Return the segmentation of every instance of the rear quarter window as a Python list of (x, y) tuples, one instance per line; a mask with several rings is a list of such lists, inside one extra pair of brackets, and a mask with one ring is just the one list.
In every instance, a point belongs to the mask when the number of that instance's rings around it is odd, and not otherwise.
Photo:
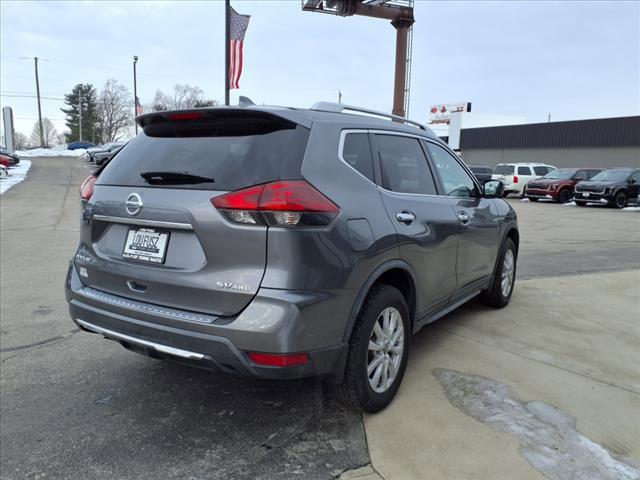
[(552, 169), (549, 168), (544, 166), (535, 166), (537, 167), (533, 167), (533, 169), (536, 175), (543, 176), (550, 172)]
[(140, 187), (151, 187), (140, 175), (145, 172), (180, 172), (214, 179), (214, 183), (153, 185), (153, 188), (203, 189), (228, 191), (277, 180), (302, 178), (300, 170), (309, 134), (308, 129), (284, 120), (259, 118), (225, 118), (218, 121), (192, 122), (182, 125), (171, 123), (151, 124), (120, 151), (100, 174), (97, 185), (106, 185)]
[(372, 154), (368, 133), (347, 133), (344, 138), (343, 146), (341, 154), (344, 161), (353, 168), (371, 181), (374, 182)]

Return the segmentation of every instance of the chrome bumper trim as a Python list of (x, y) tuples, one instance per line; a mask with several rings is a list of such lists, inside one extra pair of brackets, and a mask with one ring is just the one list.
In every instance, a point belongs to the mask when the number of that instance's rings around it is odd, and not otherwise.
[(178, 230), (193, 230), (193, 226), (188, 223), (171, 222), (165, 221), (148, 220), (133, 218), (129, 218), (113, 216), (94, 214), (91, 219), (100, 221), (123, 224), (158, 227), (161, 228), (166, 228)]
[(103, 302), (122, 307), (156, 315), (160, 315), (167, 318), (190, 321), (207, 324), (212, 324), (218, 317), (211, 315), (199, 314), (142, 302), (124, 298), (96, 290), (90, 287), (85, 286), (75, 291), (77, 294)]
[(76, 317), (76, 322), (86, 329), (104, 336), (107, 338), (114, 340), (122, 341), (153, 349), (159, 352), (193, 360), (201, 360), (204, 358), (204, 354), (197, 353), (145, 340), (133, 337), (100, 327), (80, 319)]

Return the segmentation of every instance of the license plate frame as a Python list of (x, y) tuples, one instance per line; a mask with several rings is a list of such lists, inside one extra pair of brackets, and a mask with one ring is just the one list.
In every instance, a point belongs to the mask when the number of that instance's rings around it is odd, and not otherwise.
[[(165, 263), (171, 232), (166, 230), (146, 227), (130, 227), (127, 232), (124, 243), (122, 254), (122, 259), (153, 265), (161, 265)], [(133, 242), (138, 239), (138, 244)], [(136, 235), (140, 236), (136, 240)]]

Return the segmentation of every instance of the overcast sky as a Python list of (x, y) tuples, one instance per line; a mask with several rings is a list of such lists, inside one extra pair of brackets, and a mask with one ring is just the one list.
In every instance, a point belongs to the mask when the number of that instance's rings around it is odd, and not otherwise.
[[(472, 101), (473, 111), (487, 114), (526, 117), (528, 122), (561, 120), (640, 114), (640, 1), (534, 2), (444, 2), (416, 0), (410, 117), (426, 122), (430, 104), (463, 101)], [(59, 98), (77, 83), (93, 83), (99, 90), (108, 78), (114, 78), (132, 89), (132, 55), (138, 55), (138, 92), (143, 104), (149, 104), (158, 88), (168, 92), (176, 82), (202, 87), (207, 98), (223, 100), (224, 39), (224, 5), (222, 1), (154, 2), (99, 1), (37, 2), (1, 0), (0, 5), (1, 104), (13, 106), (18, 131), (29, 134), (37, 117), (36, 98), (15, 98), (7, 95), (35, 95), (33, 61), (19, 58), (37, 56), (49, 60), (40, 64), (41, 96)], [(235, 1), (231, 3), (239, 13), (251, 15), (245, 46), (245, 63), (239, 90), (232, 91), (232, 103), (240, 93), (260, 103), (307, 107), (319, 100), (337, 101), (338, 88), (343, 92), (343, 102), (390, 112), (392, 101), (395, 33), (393, 27), (384, 20), (360, 17), (344, 18), (301, 11), (300, 1)], [(61, 100), (43, 99), (43, 114), (53, 120), (60, 132), (64, 127)]]

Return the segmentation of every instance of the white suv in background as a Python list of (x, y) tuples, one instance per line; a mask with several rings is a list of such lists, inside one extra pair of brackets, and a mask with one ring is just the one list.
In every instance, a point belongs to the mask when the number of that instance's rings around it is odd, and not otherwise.
[(504, 185), (504, 195), (505, 197), (512, 193), (517, 193), (522, 195), (524, 187), (528, 181), (544, 176), (557, 167), (541, 163), (500, 163), (495, 168), (492, 175), (492, 179), (501, 181)]

